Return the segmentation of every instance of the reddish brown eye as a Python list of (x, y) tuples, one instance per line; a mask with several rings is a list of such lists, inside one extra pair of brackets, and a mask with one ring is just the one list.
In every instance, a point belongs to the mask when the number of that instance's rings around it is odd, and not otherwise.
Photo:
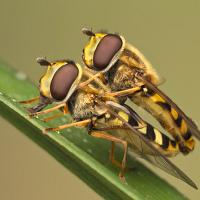
[(54, 75), (54, 76), (51, 83), (50, 88), (51, 94), (53, 98), (59, 101), (64, 100), (67, 95), (72, 85), (76, 79), (78, 75), (78, 69), (75, 64), (71, 64), (71, 63), (63, 66), (59, 69), (57, 71)]
[(110, 62), (114, 56), (120, 49), (122, 45), (122, 41), (120, 37), (117, 35), (113, 34), (109, 34), (104, 37), (103, 38), (99, 43), (94, 53), (93, 64), (94, 64), (94, 68), (99, 71), (105, 69)]

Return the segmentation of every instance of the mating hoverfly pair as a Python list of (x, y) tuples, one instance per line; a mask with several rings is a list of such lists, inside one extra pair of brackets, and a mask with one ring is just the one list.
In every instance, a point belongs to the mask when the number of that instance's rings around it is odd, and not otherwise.
[[(195, 142), (192, 136), (193, 135), (200, 140), (200, 132), (192, 120), (187, 116), (183, 112), (176, 104), (161, 91), (157, 87), (160, 83), (160, 78), (150, 64), (138, 49), (128, 43), (121, 35), (102, 32), (96, 33), (84, 28), (83, 33), (89, 36), (89, 43), (84, 47), (82, 56), (85, 67), (83, 68), (76, 62), (69, 60), (62, 60), (50, 62), (44, 58), (38, 58), (37, 61), (40, 65), (48, 67), (46, 72), (40, 79), (39, 84), (40, 96), (30, 100), (20, 101), (24, 104), (28, 104), (39, 100), (38, 104), (28, 109), (30, 116), (34, 116), (48, 113), (60, 109), (62, 113), (43, 119), (45, 121), (49, 121), (68, 113), (72, 116), (74, 122), (56, 127), (51, 127), (44, 130), (44, 132), (60, 130), (74, 126), (87, 127), (89, 135), (111, 141), (110, 161), (120, 168), (119, 178), (125, 181), (124, 172), (126, 165), (126, 155), (129, 148), (151, 163), (172, 175), (184, 181), (193, 187), (198, 189), (194, 182), (171, 162), (167, 157), (171, 157), (180, 153), (187, 154), (193, 150)], [(144, 120), (130, 107), (126, 103), (127, 98), (150, 113), (173, 138), (173, 140)], [(116, 142), (122, 144), (124, 152), (122, 162), (115, 160), (114, 151)], [(47, 105), (55, 102), (55, 107), (43, 110)], [(112, 134), (106, 131), (115, 130)]]

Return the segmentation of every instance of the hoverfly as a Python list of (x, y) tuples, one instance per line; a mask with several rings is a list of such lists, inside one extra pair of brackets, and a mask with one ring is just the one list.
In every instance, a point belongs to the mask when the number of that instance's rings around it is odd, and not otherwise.
[(119, 99), (120, 103), (123, 104), (127, 98), (128, 98), (137, 105), (143, 108), (153, 116), (161, 125), (166, 131), (170, 133), (179, 144), (180, 151), (184, 154), (187, 154), (194, 149), (195, 142), (192, 137), (192, 133), (200, 141), (200, 132), (194, 123), (174, 102), (157, 87), (161, 81), (157, 73), (141, 52), (132, 45), (128, 43), (122, 35), (102, 32), (95, 33), (85, 27), (81, 31), (89, 37), (89, 41), (84, 48), (82, 57), (85, 64), (95, 75), (84, 83), (80, 84), (83, 86), (98, 77), (103, 77), (104, 82), (110, 87), (111, 91), (118, 91), (118, 95), (122, 95)]
[[(145, 159), (170, 174), (182, 180), (195, 188), (197, 188), (194, 182), (172, 163), (166, 157), (174, 156), (180, 152), (179, 146), (176, 141), (171, 139), (145, 121), (127, 105), (120, 105), (117, 98), (112, 96), (114, 93), (105, 92), (105, 95), (95, 84), (89, 84), (80, 89), (79, 86), (86, 76), (79, 64), (69, 60), (63, 60), (50, 62), (43, 58), (40, 58), (36, 61), (41, 65), (48, 67), (46, 72), (40, 79), (39, 84), (40, 96), (30, 100), (20, 101), (24, 104), (28, 104), (39, 100), (38, 104), (28, 109), (30, 113), (30, 116), (37, 116), (43, 114), (49, 113), (60, 108), (63, 114), (70, 113), (74, 121), (73, 123), (61, 125), (57, 127), (51, 127), (44, 130), (44, 132), (60, 130), (74, 126), (82, 127), (86, 127), (91, 136), (111, 141), (110, 161), (121, 169), (119, 175), (120, 179), (125, 180), (124, 176), (124, 172), (126, 165), (126, 158), (128, 147)], [(115, 143), (122, 144), (124, 152), (122, 162), (115, 161), (114, 153)], [(52, 103), (56, 103), (56, 105), (49, 109), (43, 110), (47, 105)], [(60, 116), (51, 116), (53, 117), (43, 119), (45, 121), (51, 120)], [(113, 134), (106, 133), (110, 130), (116, 130), (117, 132)]]

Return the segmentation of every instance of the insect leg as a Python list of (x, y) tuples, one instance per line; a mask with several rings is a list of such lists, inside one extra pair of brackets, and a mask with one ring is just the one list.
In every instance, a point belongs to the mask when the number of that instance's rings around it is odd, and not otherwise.
[[(100, 76), (98, 78), (97, 76), (94, 80), (96, 84), (97, 83), (100, 87), (106, 91), (110, 91), (110, 88), (104, 84), (105, 80), (105, 78), (103, 74), (102, 73), (98, 75)], [(88, 78), (92, 78), (94, 75), (94, 73), (93, 73), (88, 69), (85, 67), (83, 71), (84, 75), (88, 77)]]
[(98, 87), (98, 89), (90, 85), (88, 85), (80, 89), (82, 90), (88, 93), (89, 93), (93, 94), (98, 95), (104, 92), (102, 91), (104, 90), (100, 90)]
[(54, 119), (61, 117), (68, 113), (68, 110), (66, 105), (65, 105), (62, 111), (62, 113), (57, 114), (43, 119), (42, 121), (47, 122)]
[(83, 88), (84, 87), (94, 80), (100, 76), (101, 76), (102, 73), (100, 72), (98, 73), (97, 73), (91, 77), (87, 80), (79, 84), (79, 88)]
[(108, 134), (104, 132), (100, 132), (92, 131), (91, 134), (92, 136), (97, 138), (101, 138), (111, 141), (113, 143), (120, 143), (122, 144), (124, 149), (124, 153), (122, 161), (120, 165), (121, 165), (121, 170), (119, 174), (119, 178), (123, 181), (125, 181), (124, 173), (126, 165), (126, 161), (128, 146), (127, 141), (125, 141), (121, 139), (114, 136)]
[(44, 133), (48, 131), (57, 131), (61, 130), (75, 126), (83, 126), (84, 127), (91, 123), (91, 119), (87, 119), (87, 120), (80, 121), (68, 124), (61, 125), (57, 127), (46, 128), (44, 131)]
[(49, 113), (62, 107), (66, 107), (66, 103), (62, 103), (60, 104), (55, 106), (49, 109), (46, 109), (46, 110), (33, 113), (30, 113), (30, 116), (36, 116)]
[(136, 92), (141, 90), (141, 87), (134, 87), (132, 88), (123, 90), (115, 92), (105, 93), (105, 96), (110, 96), (115, 97), (120, 96), (124, 96), (135, 93)]
[(19, 101), (20, 104), (30, 104), (39, 100), (40, 98), (40, 96), (27, 100)]
[(55, 115), (42, 119), (42, 121), (47, 122), (52, 120), (63, 116), (64, 114), (65, 113), (60, 113)]
[(111, 144), (111, 149), (109, 157), (110, 161), (119, 168), (123, 169), (122, 168), (122, 164), (116, 160), (115, 159), (114, 152), (115, 146), (115, 142), (112, 141)]

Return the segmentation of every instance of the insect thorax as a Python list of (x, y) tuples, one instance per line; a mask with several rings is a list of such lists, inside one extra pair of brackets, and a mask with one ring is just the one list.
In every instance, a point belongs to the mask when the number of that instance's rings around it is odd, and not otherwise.
[(83, 91), (78, 90), (71, 96), (68, 102), (68, 107), (73, 119), (77, 121), (94, 117), (94, 116), (98, 116), (105, 112), (104, 109), (102, 109), (97, 105), (96, 100), (96, 96), (90, 93), (87, 93)]
[(106, 73), (107, 79), (112, 90), (113, 91), (117, 91), (126, 89), (131, 88), (135, 86), (135, 80), (134, 76), (135, 74), (134, 70), (125, 64), (120, 61), (119, 61)]

